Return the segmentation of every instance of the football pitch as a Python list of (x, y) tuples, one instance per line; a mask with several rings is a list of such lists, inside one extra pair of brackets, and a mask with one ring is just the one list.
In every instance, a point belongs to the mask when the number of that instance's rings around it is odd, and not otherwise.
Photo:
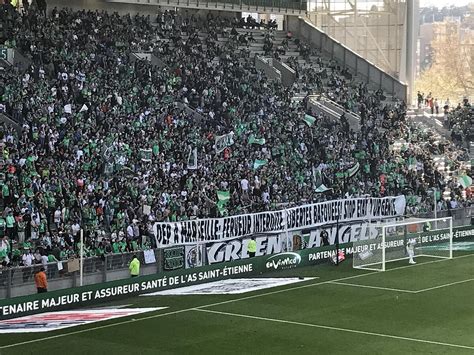
[(50, 332), (0, 335), (0, 354), (246, 354), (474, 354), (474, 255), (457, 252), (452, 260), (417, 257), (417, 265), (409, 265), (404, 261), (387, 264), (387, 272), (374, 272), (354, 270), (349, 260), (336, 267), (327, 264), (311, 267), (283, 270), (264, 277), (309, 277), (299, 283), (241, 294), (223, 295), (195, 295), (135, 297), (104, 305), (111, 307), (127, 306), (134, 308), (168, 307), (157, 311)]

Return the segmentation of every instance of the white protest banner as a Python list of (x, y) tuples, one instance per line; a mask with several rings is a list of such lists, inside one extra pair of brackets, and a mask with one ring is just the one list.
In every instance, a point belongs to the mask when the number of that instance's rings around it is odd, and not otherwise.
[(158, 246), (180, 244), (194, 244), (200, 241), (213, 241), (233, 239), (260, 233), (276, 233), (320, 226), (328, 224), (372, 220), (372, 221), (404, 215), (406, 201), (404, 195), (396, 197), (372, 198), (360, 198), (329, 201), (296, 207), (285, 210), (267, 212), (210, 219), (192, 220), (177, 222), (156, 222), (153, 227), (156, 240)]
[(220, 136), (216, 136), (215, 139), (215, 149), (216, 153), (218, 153), (222, 152), (225, 148), (234, 144), (233, 135), (234, 137), (234, 132), (230, 132), (230, 133)]

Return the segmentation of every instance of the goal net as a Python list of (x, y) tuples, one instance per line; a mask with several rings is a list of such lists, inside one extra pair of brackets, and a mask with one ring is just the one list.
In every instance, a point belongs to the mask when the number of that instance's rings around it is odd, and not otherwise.
[[(452, 258), (453, 243), (452, 218), (425, 219), (405, 219), (404, 221), (385, 224), (370, 224), (367, 234), (359, 237), (359, 239), (353, 243), (353, 268), (362, 269), (380, 271), (385, 271), (387, 263), (402, 260), (409, 260), (412, 264), (418, 257), (447, 258)], [(413, 260), (410, 260), (410, 251), (414, 252)]]

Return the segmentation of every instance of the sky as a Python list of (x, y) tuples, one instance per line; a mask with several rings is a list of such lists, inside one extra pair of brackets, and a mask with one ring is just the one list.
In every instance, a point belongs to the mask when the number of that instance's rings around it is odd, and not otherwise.
[(474, 0), (420, 0), (420, 6), (422, 7), (431, 6), (435, 6), (439, 8), (446, 6), (450, 7), (448, 6), (454, 5), (459, 7), (460, 6), (464, 6), (470, 3), (474, 2)]

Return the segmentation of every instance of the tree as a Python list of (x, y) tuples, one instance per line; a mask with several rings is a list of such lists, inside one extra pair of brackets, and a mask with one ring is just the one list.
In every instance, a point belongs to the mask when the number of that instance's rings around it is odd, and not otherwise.
[(434, 25), (434, 38), (431, 44), (433, 52), (433, 62), (430, 68), (422, 72), (415, 85), (415, 90), (420, 91), (425, 93), (432, 92), (433, 96), (443, 100), (450, 97), (452, 101), (459, 100), (474, 93), (474, 32), (468, 22), (470, 20), (468, 16), (465, 23), (451, 22), (445, 21)]

